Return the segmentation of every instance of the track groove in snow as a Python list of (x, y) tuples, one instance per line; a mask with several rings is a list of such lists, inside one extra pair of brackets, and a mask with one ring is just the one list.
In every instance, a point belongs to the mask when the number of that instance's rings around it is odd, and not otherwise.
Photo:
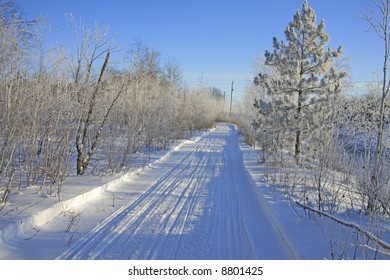
[[(203, 136), (195, 142), (182, 145), (144, 174), (141, 179), (150, 183), (143, 193), (126, 205), (119, 209), (84, 237), (59, 256), (60, 259), (289, 259), (297, 257), (282, 230), (273, 217), (265, 202), (258, 193), (254, 184), (243, 164), (242, 153), (238, 144), (238, 133), (233, 125), (219, 124), (215, 130)], [(130, 188), (138, 184), (137, 178), (121, 186)]]

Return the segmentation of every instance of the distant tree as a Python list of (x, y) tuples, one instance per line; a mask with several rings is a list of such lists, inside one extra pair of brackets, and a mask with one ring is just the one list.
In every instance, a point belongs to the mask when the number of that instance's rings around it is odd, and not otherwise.
[(223, 99), (224, 95), (223, 97), (223, 93), (222, 90), (216, 87), (212, 87), (211, 90), (211, 94), (216, 100), (220, 100)]
[[(321, 120), (317, 119), (321, 112), (329, 111), (329, 102), (338, 91), (340, 81), (347, 73), (337, 71), (334, 65), (334, 60), (342, 54), (342, 47), (335, 50), (327, 46), (330, 38), (325, 31), (325, 24), (323, 20), (317, 25), (315, 12), (308, 5), (306, 0), (303, 5), (302, 11), (297, 11), (293, 19), (288, 25), (285, 31), (286, 41), (279, 41), (274, 37), (272, 52), (266, 51), (265, 56), (265, 64), (273, 69), (274, 74), (260, 73), (254, 80), (255, 84), (265, 87), (272, 100), (265, 107), (264, 101), (262, 106), (272, 111), (277, 111), (279, 115), (278, 120), (284, 122), (284, 128), (292, 130), (295, 144), (295, 158), (298, 163), (301, 153), (302, 140), (309, 141), (314, 132), (321, 130), (321, 121), (325, 118), (322, 113)], [(328, 112), (328, 116), (332, 113)]]
[(182, 71), (178, 62), (173, 59), (169, 59), (165, 61), (164, 66), (164, 72), (163, 77), (168, 86), (170, 85), (174, 85), (178, 87), (181, 85), (182, 79)]

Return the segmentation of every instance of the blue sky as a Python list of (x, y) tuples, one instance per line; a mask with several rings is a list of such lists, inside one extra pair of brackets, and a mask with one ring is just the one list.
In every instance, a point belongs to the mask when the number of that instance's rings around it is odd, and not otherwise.
[[(66, 14), (72, 13), (76, 18), (80, 17), (86, 20), (92, 28), (94, 20), (99, 20), (101, 25), (110, 25), (110, 29), (124, 51), (130, 48), (136, 40), (140, 40), (147, 46), (158, 51), (166, 58), (173, 58), (180, 64), (184, 78), (188, 85), (196, 85), (202, 75), (204, 84), (218, 87), (229, 93), (231, 81), (235, 83), (235, 97), (239, 99), (246, 85), (253, 79), (253, 63), (256, 56), (263, 56), (265, 50), (272, 50), (272, 38), (284, 39), (284, 30), (297, 10), (302, 8), (303, 0), (277, 0), (273, 1), (259, 0), (196, 0), (191, 1), (167, 0), (109, 0), (15, 0), (20, 6), (24, 14), (29, 18), (40, 16), (47, 18), (52, 30), (49, 40), (54, 43), (66, 43), (69, 39), (70, 30), (66, 26)], [(368, 23), (360, 18), (362, 11), (373, 7), (370, 0), (309, 0), (309, 5), (316, 11), (318, 23), (323, 18), (326, 23), (326, 31), (331, 37), (330, 46), (336, 48), (341, 44), (344, 49), (344, 56), (351, 68), (350, 74), (355, 81), (362, 82), (375, 79), (375, 73), (380, 73), (382, 68), (383, 52), (382, 41), (373, 33), (367, 33)]]

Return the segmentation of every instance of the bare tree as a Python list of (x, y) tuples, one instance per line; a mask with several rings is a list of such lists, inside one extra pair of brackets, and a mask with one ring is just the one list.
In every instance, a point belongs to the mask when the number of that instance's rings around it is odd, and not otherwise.
[[(26, 167), (26, 150), (29, 142), (30, 132), (33, 128), (29, 127), (25, 119), (30, 120), (29, 115), (33, 110), (27, 112), (23, 107), (26, 101), (31, 101), (31, 95), (22, 94), (28, 72), (29, 52), (33, 47), (34, 30), (37, 20), (26, 21), (20, 14), (18, 6), (12, 1), (0, 1), (0, 192), (2, 192), (10, 194), (17, 184), (20, 186), (25, 174), (23, 167)], [(5, 188), (1, 187), (5, 181)], [(5, 198), (2, 202), (6, 202)]]
[[(97, 23), (93, 32), (86, 27), (82, 20), (79, 27), (72, 16), (71, 21), (76, 43), (76, 58), (70, 62), (73, 70), (74, 86), (76, 92), (77, 106), (80, 113), (77, 120), (75, 142), (77, 153), (77, 174), (81, 175), (85, 174), (87, 168), (95, 152), (102, 135), (104, 126), (108, 119), (110, 112), (122, 91), (121, 88), (108, 103), (102, 113), (97, 111), (98, 103), (102, 101), (104, 82), (104, 76), (107, 70), (111, 52), (115, 47), (113, 40), (108, 34), (108, 27), (100, 28)], [(100, 61), (104, 57), (101, 68), (96, 78), (92, 77), (96, 68), (95, 64)]]
[[(378, 199), (378, 194), (380, 190), (382, 156), (383, 156), (382, 148), (383, 142), (383, 137), (385, 125), (384, 114), (385, 116), (385, 101), (390, 89), (390, 82), (387, 76), (389, 55), (390, 51), (389, 17), (390, 0), (371, 0), (375, 7), (376, 8), (365, 12), (364, 14), (364, 18), (368, 23), (371, 29), (383, 40), (384, 46), (384, 55), (383, 66), (382, 85), (381, 96), (379, 108), (379, 118), (377, 130), (377, 137), (374, 162), (373, 167), (371, 184), (371, 191), (368, 202), (367, 207), (370, 212), (375, 212), (377, 207)], [(375, 14), (379, 11), (379, 15)]]

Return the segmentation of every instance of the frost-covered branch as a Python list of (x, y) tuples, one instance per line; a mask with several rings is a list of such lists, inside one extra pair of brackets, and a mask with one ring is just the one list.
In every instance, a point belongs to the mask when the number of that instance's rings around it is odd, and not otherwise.
[(388, 254), (390, 254), (390, 244), (389, 244), (377, 237), (375, 235), (359, 226), (355, 223), (349, 222), (347, 222), (327, 213), (323, 211), (318, 210), (303, 204), (297, 201), (294, 201), (295, 203), (304, 209), (315, 213), (321, 216), (323, 216), (332, 220), (344, 226), (355, 229), (360, 233), (364, 235), (370, 240), (379, 245), (384, 249), (385, 249)]

